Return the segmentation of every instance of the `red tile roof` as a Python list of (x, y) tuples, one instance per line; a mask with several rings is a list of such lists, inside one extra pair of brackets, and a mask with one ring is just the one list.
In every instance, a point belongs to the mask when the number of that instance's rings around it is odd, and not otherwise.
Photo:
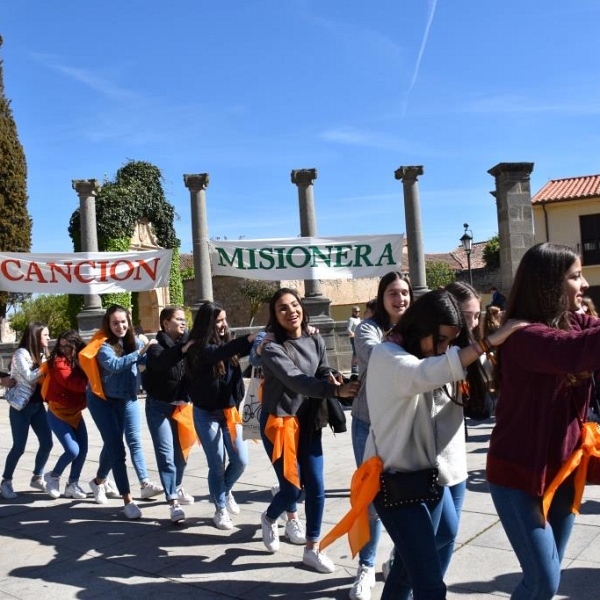
[(532, 204), (536, 204), (566, 201), (574, 199), (579, 199), (595, 197), (600, 197), (600, 175), (585, 176), (553, 180), (550, 181), (538, 191), (532, 199)]

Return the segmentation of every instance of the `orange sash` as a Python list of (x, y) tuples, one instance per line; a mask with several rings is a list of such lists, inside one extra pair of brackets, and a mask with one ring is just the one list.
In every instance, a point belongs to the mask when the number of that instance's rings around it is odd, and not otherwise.
[(79, 352), (78, 357), (80, 366), (88, 378), (91, 391), (97, 396), (105, 400), (107, 400), (103, 391), (100, 374), (100, 370), (96, 358), (97, 354), (103, 343), (107, 340), (107, 336), (100, 329), (94, 335), (89, 343)]
[(188, 457), (192, 447), (198, 440), (194, 424), (193, 411), (193, 404), (177, 405), (173, 412), (172, 417), (177, 423), (177, 429), (180, 447), (185, 461), (187, 462)]
[(226, 424), (231, 437), (232, 442), (235, 442), (237, 435), (236, 426), (237, 424), (242, 425), (242, 419), (236, 406), (228, 408), (222, 410), (224, 414), (226, 419)]
[(383, 464), (379, 456), (374, 456), (364, 462), (355, 472), (352, 478), (350, 493), (350, 501), (351, 507), (349, 511), (322, 540), (319, 547), (322, 550), (347, 532), (348, 539), (353, 559), (369, 540), (370, 536), (368, 508), (379, 491), (380, 487), (380, 476), (383, 469)]
[(554, 496), (558, 488), (573, 471), (576, 471), (574, 481), (575, 491), (572, 509), (573, 513), (578, 514), (585, 485), (589, 462), (591, 457), (600, 457), (600, 428), (597, 423), (587, 422), (583, 424), (581, 435), (581, 444), (572, 454), (563, 465), (543, 495), (543, 508), (544, 516), (547, 520), (547, 515)]
[(297, 488), (301, 490), (297, 459), (297, 454), (299, 438), (299, 426), (297, 417), (278, 417), (274, 415), (269, 415), (265, 428), (265, 434), (274, 446), (272, 458), (273, 463), (281, 457), (283, 457), (283, 469), (284, 477)]
[(43, 362), (39, 369), (42, 374), (41, 393), (43, 399), (45, 400), (49, 388), (50, 382), (50, 378), (48, 369), (49, 369), (47, 362)]
[(77, 429), (82, 417), (82, 412), (80, 409), (63, 407), (52, 401), (48, 401), (49, 411), (59, 419), (67, 423), (75, 429)]

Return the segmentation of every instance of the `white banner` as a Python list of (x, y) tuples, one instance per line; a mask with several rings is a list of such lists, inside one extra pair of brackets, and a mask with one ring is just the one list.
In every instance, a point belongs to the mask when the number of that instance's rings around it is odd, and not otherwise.
[(210, 241), (212, 274), (270, 281), (308, 279), (319, 280), (370, 277), (379, 277), (392, 270), (401, 270), (403, 235), (392, 235), (360, 236), (349, 236), (330, 238), (315, 238), (307, 237), (286, 239), (218, 241)]
[(12, 292), (70, 294), (103, 294), (126, 291), (145, 291), (169, 285), (172, 250), (161, 249), (154, 251), (124, 252), (86, 252), (62, 254), (0, 253), (0, 290)]

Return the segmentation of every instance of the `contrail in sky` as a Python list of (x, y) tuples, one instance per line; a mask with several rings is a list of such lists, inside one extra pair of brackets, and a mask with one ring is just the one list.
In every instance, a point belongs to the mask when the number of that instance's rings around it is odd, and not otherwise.
[(437, 4), (437, 0), (429, 0), (429, 9), (426, 27), (421, 44), (412, 77), (411, 81), (407, 90), (405, 93), (402, 110), (402, 117), (405, 116), (409, 96), (416, 82), (418, 76), (420, 65), (428, 39), (429, 32), (434, 16)]

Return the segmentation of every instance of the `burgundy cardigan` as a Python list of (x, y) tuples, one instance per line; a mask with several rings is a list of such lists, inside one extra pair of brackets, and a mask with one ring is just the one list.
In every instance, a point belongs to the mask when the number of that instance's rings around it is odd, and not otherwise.
[(492, 432), (487, 461), (487, 480), (492, 483), (521, 490), (536, 496), (541, 496), (567, 458), (580, 443), (581, 423), (586, 417), (591, 394), (591, 382), (589, 377), (582, 378), (576, 385), (570, 384), (568, 374), (576, 375), (600, 369), (600, 319), (573, 313), (570, 331), (556, 330), (541, 324), (534, 324), (514, 333), (499, 349), (501, 382), (499, 399), (496, 410), (496, 424)]

